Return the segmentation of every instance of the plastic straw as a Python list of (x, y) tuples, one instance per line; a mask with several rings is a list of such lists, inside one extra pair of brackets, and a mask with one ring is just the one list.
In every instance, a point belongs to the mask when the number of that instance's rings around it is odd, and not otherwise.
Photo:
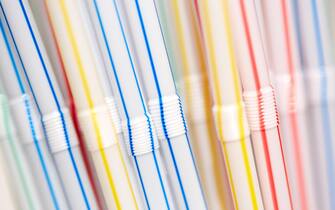
[(63, 183), (69, 202), (71, 208), (76, 209), (96, 209), (96, 203), (82, 159), (79, 149), (76, 135), (68, 110), (64, 105), (63, 100), (58, 87), (55, 81), (48, 58), (45, 54), (45, 50), (42, 44), (29, 8), (26, 3), (21, 0), (15, 1), (2, 0), (0, 5), (5, 17), (5, 20), (21, 60), (26, 78), (33, 94), (34, 99), (37, 103), (41, 114), (47, 136), (50, 149), (53, 155)]
[(139, 62), (141, 65), (141, 73), (143, 77), (144, 84), (149, 102), (149, 110), (153, 118), (157, 133), (159, 139), (163, 140), (162, 143), (163, 154), (165, 158), (169, 175), (172, 181), (173, 188), (180, 208), (193, 209), (193, 208), (202, 209), (207, 209), (206, 204), (202, 192), (195, 165), (186, 130), (186, 126), (179, 97), (176, 92), (161, 31), (159, 21), (157, 17), (155, 5), (153, 1), (132, 1), (127, 4), (127, 12), (133, 36), (135, 41), (134, 44), (136, 51), (143, 57)]
[(14, 177), (16, 188), (18, 192), (17, 196), (19, 204), (18, 203), (19, 209), (36, 210), (42, 210), (41, 201), (40, 197), (38, 196), (37, 189), (32, 176), (30, 168), (29, 168), (21, 147), (20, 146), (17, 139), (16, 130), (13, 126), (13, 122), (11, 117), (7, 97), (0, 93), (0, 105), (1, 129), (1, 141), (2, 141), (1, 145), (1, 149), (5, 150), (8, 158), (8, 164), (9, 168), (6, 168), (13, 172), (12, 176)]
[(81, 134), (79, 126), (78, 115), (74, 102), (73, 94), (70, 88), (69, 82), (66, 76), (64, 63), (61, 58), (59, 46), (56, 40), (55, 36), (55, 32), (51, 26), (51, 21), (46, 6), (46, 2), (43, 0), (33, 0), (29, 2), (31, 6), (42, 40), (45, 45), (47, 53), (49, 57), (58, 83), (61, 89), (64, 99), (65, 103), (69, 108), (69, 109), (76, 133), (78, 137), (80, 151), (82, 154), (83, 160), (86, 167), (94, 195), (98, 198), (98, 205), (99, 209), (103, 209), (107, 207), (104, 206), (103, 196), (100, 196), (101, 192), (100, 188), (99, 188), (97, 179), (95, 179), (96, 175), (90, 160), (88, 152), (85, 147), (85, 144), (82, 133)]
[(301, 32), (298, 37), (301, 39), (301, 49), (300, 53), (302, 58), (301, 62), (305, 70), (306, 80), (306, 86), (309, 93), (308, 98), (311, 113), (310, 118), (311, 126), (313, 129), (311, 134), (314, 139), (321, 139), (323, 140), (314, 142), (314, 146), (317, 160), (317, 177), (319, 192), (319, 204), (318, 208), (327, 209), (331, 209), (335, 208), (334, 195), (335, 197), (335, 183), (333, 179), (335, 171), (334, 168), (334, 132), (333, 126), (334, 107), (335, 95), (333, 91), (333, 86), (335, 78), (334, 69), (334, 65), (332, 59), (330, 37), (330, 33), (325, 15), (325, 8), (324, 1), (311, 1), (304, 5), (304, 9), (301, 10), (302, 2), (298, 1), (294, 1), (295, 6), (296, 16)]
[(13, 53), (10, 48), (10, 44), (5, 34), (5, 33), (2, 21), (0, 21), (0, 28), (1, 32), (0, 41), (0, 51), (3, 56), (0, 63), (2, 81), (6, 88), (10, 98), (12, 110), (14, 110), (13, 115), (14, 119), (17, 123), (22, 146), (27, 155), (29, 164), (32, 168), (33, 177), (38, 185), (38, 190), (41, 196), (43, 207), (49, 209), (59, 209), (68, 208), (67, 202), (64, 195), (60, 180), (57, 173), (54, 163), (49, 154), (49, 152), (44, 141), (40, 123), (37, 116), (37, 113), (31, 103), (30, 97), (26, 91), (18, 69), (15, 62)]
[[(2, 208), (4, 208), (10, 210), (15, 210), (19, 208), (18, 203), (18, 199), (15, 193), (18, 189), (15, 189), (15, 185), (13, 183), (14, 179), (13, 181), (12, 173), (10, 173), (10, 168), (8, 164), (8, 157), (6, 157), (6, 155), (3, 147), (4, 147), (3, 143), (4, 145), (3, 137), (0, 141), (1, 141), (0, 146), (1, 144), (0, 155), (0, 184), (2, 187), (0, 194), (0, 200)], [(0, 130), (1, 135), (5, 133), (5, 129), (2, 127)]]
[[(236, 209), (263, 209), (263, 205), (260, 192), (250, 139), (250, 134), (244, 109), (238, 71), (236, 64), (232, 41), (232, 37), (228, 14), (228, 2), (224, 0), (222, 4), (217, 4), (213, 1), (201, 2), (195, 1), (195, 5), (200, 10), (202, 26), (207, 46), (208, 57), (210, 65), (209, 72), (210, 72), (214, 99), (213, 113), (215, 117), (217, 131), (222, 145), (222, 149), (225, 157), (235, 206)], [(212, 27), (219, 23), (217, 21), (223, 21), (223, 27)], [(233, 91), (227, 92), (228, 88)], [(222, 59), (227, 57), (227, 60)]]
[(243, 88), (243, 96), (246, 106), (248, 120), (252, 136), (252, 140), (256, 162), (265, 209), (293, 209), (290, 189), (283, 154), (282, 143), (278, 126), (279, 124), (276, 107), (276, 103), (273, 89), (269, 80), (268, 69), (263, 49), (263, 45), (257, 19), (254, 1), (238, 0), (240, 1), (230, 1), (230, 12), (235, 41), (237, 60)]
[[(134, 67), (132, 58), (130, 55), (128, 43), (125, 36), (125, 32), (121, 21), (119, 9), (115, 1), (108, 1), (94, 0), (89, 2), (92, 16), (94, 20), (101, 47), (104, 53), (105, 62), (109, 69), (108, 73), (114, 83), (115, 89), (119, 94), (119, 103), (123, 108), (123, 112), (122, 116), (124, 124), (124, 133), (128, 138), (126, 141), (128, 152), (134, 159), (134, 161), (146, 203), (147, 209), (160, 209), (164, 208), (171, 209), (175, 209), (175, 205), (172, 200), (170, 189), (166, 179), (166, 175), (162, 170), (162, 162), (158, 148), (158, 143), (155, 134), (152, 129), (152, 124), (150, 115), (148, 114), (146, 105), (143, 98), (142, 92)], [(132, 101), (126, 99), (132, 98)]]
[(120, 146), (118, 142), (118, 134), (116, 126), (111, 119), (101, 86), (97, 69), (98, 67), (93, 55), (94, 51), (90, 49), (89, 43), (90, 41), (84, 27), (85, 19), (79, 14), (79, 2), (73, 1), (69, 2), (61, 1), (57, 2), (53, 1), (47, 1), (48, 9), (50, 13), (51, 19), (56, 32), (56, 37), (58, 41), (66, 68), (66, 72), (73, 92), (76, 105), (79, 115), (81, 128), (92, 156), (95, 167), (107, 204), (108, 208), (125, 209), (138, 209), (138, 205), (135, 199), (134, 194), (121, 152)]
[(198, 164), (200, 176), (204, 189), (207, 203), (210, 209), (220, 209), (224, 208), (228, 209), (232, 208), (231, 192), (219, 143), (216, 136), (211, 111), (211, 103), (210, 88), (207, 76), (206, 67), (206, 63), (200, 41), (200, 35), (197, 27), (192, 5), (187, 1), (164, 1), (156, 0), (158, 12), (170, 62), (171, 67), (176, 83), (177, 91), (181, 94), (185, 107), (186, 118), (188, 122), (188, 126), (192, 148), (195, 154), (196, 161)]
[(294, 25), (294, 20), (292, 4), (285, 0), (279, 0), (271, 3), (267, 2), (264, 5), (264, 14), (266, 14), (266, 32), (269, 47), (268, 51), (270, 55), (270, 59), (269, 65), (273, 72), (276, 83), (276, 92), (278, 97), (279, 111), (281, 122), (281, 126), (283, 133), (284, 145), (286, 150), (288, 169), (292, 190), (293, 204), (295, 209), (316, 209), (316, 195), (313, 177), (312, 146), (308, 133), (307, 123), (306, 100), (305, 95), (303, 74), (299, 60), (298, 47)]

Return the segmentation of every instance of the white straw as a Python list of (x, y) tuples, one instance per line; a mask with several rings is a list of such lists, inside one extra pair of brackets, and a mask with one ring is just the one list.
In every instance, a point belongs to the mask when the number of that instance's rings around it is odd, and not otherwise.
[(308, 136), (306, 101), (304, 86), (303, 72), (301, 68), (298, 51), (298, 44), (295, 30), (292, 4), (285, 0), (281, 1), (276, 1), (263, 3), (263, 11), (265, 15), (266, 24), (266, 35), (268, 46), (269, 58), (269, 66), (272, 71), (275, 81), (275, 86), (277, 95), (281, 125), (283, 135), (285, 152), (292, 192), (293, 202), (294, 209), (317, 209), (317, 192), (314, 184), (313, 169), (316, 170), (313, 161), (313, 150), (311, 142), (312, 138)]
[(309, 117), (310, 127), (311, 125), (310, 134), (313, 139), (319, 139), (319, 141), (312, 141), (315, 155), (315, 163), (318, 171), (316, 179), (318, 188), (319, 202), (318, 208), (323, 209), (335, 209), (334, 197), (335, 193), (335, 183), (333, 178), (335, 174), (334, 154), (335, 148), (334, 122), (335, 110), (334, 106), (335, 100), (334, 86), (335, 82), (335, 73), (333, 57), (331, 50), (331, 40), (328, 21), (326, 18), (325, 1), (319, 1), (311, 0), (306, 4), (302, 1), (296, 1), (296, 6), (297, 18), (299, 18), (299, 24), (301, 44), (301, 60), (306, 79), (306, 89), (308, 92), (308, 104), (311, 111)]
[(173, 188), (178, 202), (179, 208), (202, 209), (207, 209), (206, 204), (204, 199), (192, 153), (188, 140), (180, 99), (177, 95), (162, 35), (158, 18), (156, 12), (154, 1), (130, 1), (125, 4), (131, 28), (132, 35), (135, 42), (133, 43), (137, 52), (141, 57), (140, 65), (141, 73), (149, 102), (149, 109), (156, 127), (158, 138), (162, 140), (162, 147), (167, 166), (168, 172), (172, 181)]
[(13, 180), (12, 184), (13, 189), (16, 189), (17, 194), (15, 195), (18, 201), (17, 205), (19, 209), (36, 210), (42, 210), (43, 208), (41, 204), (41, 197), (39, 197), (37, 190), (37, 186), (33, 179), (31, 168), (29, 167), (25, 156), (21, 146), (18, 141), (16, 128), (14, 126), (10, 113), (7, 97), (0, 93), (0, 113), (1, 129), (0, 127), (1, 135), (0, 133), (1, 149), (7, 158), (5, 159), (8, 163), (8, 167), (6, 170), (10, 171), (10, 175), (12, 176)]
[[(233, 196), (235, 208), (248, 209), (264, 209), (259, 186), (250, 138), (250, 133), (242, 100), (242, 95), (240, 81), (234, 53), (232, 37), (228, 11), (228, 2), (223, 0), (221, 4), (216, 4), (215, 1), (200, 1), (201, 3), (195, 0), (196, 6), (200, 11), (202, 27), (206, 43), (207, 55), (209, 66), (209, 71), (213, 93), (214, 102), (213, 111), (216, 121), (216, 127), (218, 135), (222, 145), (222, 150), (226, 160), (226, 164)], [(221, 23), (222, 27), (214, 27)]]
[(290, 189), (286, 169), (286, 164), (284, 160), (282, 145), (279, 128), (279, 124), (276, 107), (276, 103), (273, 89), (270, 82), (268, 68), (265, 57), (258, 20), (256, 14), (255, 1), (242, 0), (236, 1), (230, 0), (230, 14), (232, 23), (238, 67), (239, 67), (243, 90), (243, 96), (246, 106), (247, 115), (252, 137), (252, 141), (263, 199), (265, 209), (292, 209), (292, 202)]
[(151, 119), (147, 112), (147, 108), (142, 95), (142, 91), (135, 72), (134, 71), (133, 61), (129, 53), (128, 43), (126, 39), (120, 17), (120, 11), (115, 1), (109, 1), (93, 0), (89, 2), (91, 14), (94, 21), (101, 48), (103, 52), (106, 66), (108, 67), (108, 74), (113, 82), (114, 90), (119, 93), (118, 102), (119, 106), (123, 108), (122, 120), (124, 127), (124, 133), (130, 139), (126, 139), (127, 148), (130, 155), (134, 157), (134, 162), (145, 199), (147, 208), (152, 209), (160, 209), (165, 208), (175, 209), (171, 196), (169, 186), (167, 183), (165, 171), (163, 169), (157, 143), (152, 128)]

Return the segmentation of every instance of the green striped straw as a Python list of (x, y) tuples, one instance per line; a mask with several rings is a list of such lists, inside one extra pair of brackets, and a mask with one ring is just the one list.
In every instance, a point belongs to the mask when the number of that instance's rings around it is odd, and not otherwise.
[(7, 97), (0, 93), (0, 114), (1, 118), (0, 121), (3, 125), (4, 133), (4, 138), (6, 147), (5, 148), (7, 157), (9, 160), (11, 168), (10, 168), (14, 178), (15, 179), (13, 183), (16, 183), (20, 202), (22, 209), (33, 210), (37, 210), (41, 209), (40, 202), (38, 197), (36, 188), (34, 185), (32, 177), (29, 169), (25, 160), (23, 152), (18, 143), (18, 141), (15, 135), (14, 129), (12, 121), (10, 114)]

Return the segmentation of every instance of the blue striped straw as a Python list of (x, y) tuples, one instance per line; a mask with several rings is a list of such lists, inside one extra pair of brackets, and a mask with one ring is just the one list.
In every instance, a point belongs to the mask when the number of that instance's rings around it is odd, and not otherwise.
[[(190, 205), (189, 200), (192, 196), (191, 194), (195, 192), (190, 191), (186, 194), (185, 186), (180, 169), (180, 163), (176, 156), (167, 127), (168, 120), (166, 117), (165, 105), (163, 100), (166, 95), (164, 95), (161, 85), (156, 67), (153, 56), (152, 47), (148, 35), (145, 25), (145, 20), (144, 20), (140, 5), (138, 0), (135, 0), (137, 14), (141, 27), (142, 34), (144, 39), (146, 49), (149, 60), (152, 73), (158, 97), (159, 109), (160, 115), (161, 125), (156, 125), (157, 127), (160, 126), (162, 127), (163, 133), (168, 145), (168, 149), (172, 159), (173, 167), (177, 177), (179, 188), (181, 192), (184, 205), (186, 209), (190, 209)], [(185, 121), (181, 104), (179, 99), (179, 110), (175, 111), (180, 111), (182, 119), (185, 132), (184, 136), (186, 137), (187, 145), (187, 151), (191, 157), (193, 166), (189, 166), (192, 168), (194, 166), (197, 183), (195, 183), (196, 187), (195, 188), (199, 187), (201, 193), (200, 200), (197, 200), (198, 204), (202, 204), (198, 208), (207, 207), (204, 198), (203, 191), (199, 180), (199, 176), (196, 169), (195, 164), (194, 157), (190, 146), (189, 139), (187, 133), (186, 123)], [(164, 45), (165, 49), (164, 53), (167, 57), (166, 51), (166, 47), (164, 43), (164, 38), (161, 32), (161, 28), (157, 14), (156, 7), (154, 1), (151, 1), (155, 8), (156, 17), (159, 24), (160, 35)], [(174, 90), (176, 89), (174, 81), (172, 85)]]
[(333, 210), (335, 207), (335, 182), (334, 178), (335, 174), (334, 167), (334, 163), (332, 155), (333, 154), (332, 147), (332, 142), (331, 125), (329, 109), (328, 104), (328, 87), (326, 75), (325, 65), (325, 61), (323, 45), (324, 44), (322, 38), (318, 11), (317, 0), (311, 0), (312, 8), (313, 19), (313, 23), (317, 48), (317, 52), (318, 60), (321, 76), (321, 99), (322, 113), (324, 133), (324, 139), (326, 147), (325, 149), (327, 158), (328, 168), (327, 166), (328, 176), (328, 181), (330, 186), (329, 189), (331, 206)]
[[(129, 108), (125, 99), (122, 86), (114, 61), (113, 57), (107, 37), (105, 29), (101, 16), (99, 7), (97, 1), (93, 0), (95, 11), (98, 18), (99, 24), (103, 38), (104, 44), (107, 50), (108, 56), (109, 61), (112, 67), (112, 72), (116, 81), (118, 91), (126, 118), (128, 131), (130, 149), (135, 161), (136, 168), (144, 195), (145, 199), (148, 209), (153, 209), (149, 201), (149, 196), (156, 196), (154, 195), (148, 195), (146, 190), (148, 186), (145, 185), (142, 179), (141, 170), (138, 163), (137, 156), (135, 153), (134, 148), (132, 136), (132, 129), (130, 124), (131, 118), (128, 110)], [(135, 70), (134, 63), (131, 56), (128, 43), (126, 39), (125, 32), (123, 27), (121, 21), (119, 10), (115, 0), (113, 0), (115, 11), (122, 34), (123, 40), (124, 41), (127, 53), (131, 66), (132, 74), (136, 83), (137, 88), (136, 93), (139, 97), (142, 107), (143, 114), (147, 120), (147, 122), (150, 127), (150, 139), (152, 147), (152, 151), (151, 152), (153, 156), (157, 173), (162, 191), (165, 199), (166, 209), (170, 209), (171, 204), (169, 202), (166, 190), (165, 182), (164, 184), (161, 173), (161, 169), (157, 160), (155, 144), (152, 127), (151, 126), (151, 119), (150, 119), (140, 86)]]

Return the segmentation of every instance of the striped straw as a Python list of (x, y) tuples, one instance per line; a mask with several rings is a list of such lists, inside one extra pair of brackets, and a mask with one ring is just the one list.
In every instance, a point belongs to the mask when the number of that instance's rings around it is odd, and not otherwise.
[(18, 140), (16, 134), (16, 130), (13, 124), (10, 114), (7, 97), (0, 93), (0, 112), (1, 120), (3, 127), (2, 131), (4, 131), (1, 136), (2, 141), (6, 143), (3, 149), (8, 150), (6, 151), (9, 163), (10, 168), (13, 172), (13, 176), (15, 181), (16, 189), (18, 189), (18, 197), (19, 205), (20, 209), (37, 210), (42, 210), (41, 202), (40, 198), (37, 193), (37, 189), (32, 176), (30, 168), (28, 168), (27, 163), (22, 150), (18, 143)]
[(240, 1), (230, 1), (230, 7), (234, 16), (232, 27), (234, 34), (237, 58), (243, 89), (243, 96), (246, 106), (248, 120), (251, 131), (253, 141), (252, 141), (255, 154), (256, 164), (262, 192), (264, 205), (265, 209), (293, 209), (290, 189), (288, 181), (286, 165), (284, 160), (281, 136), (278, 126), (279, 124), (277, 113), (276, 103), (273, 89), (270, 83), (267, 64), (265, 58), (264, 50), (256, 14), (255, 5), (254, 1), (238, 0)]
[[(37, 4), (35, 9), (38, 10), (42, 13), (40, 18), (44, 20), (44, 24), (45, 28), (41, 29), (41, 32), (45, 31), (49, 31), (49, 34), (42, 35), (42, 39), (44, 36), (47, 40), (43, 40), (45, 44), (48, 41), (48, 45), (45, 46), (51, 59), (54, 63), (54, 72), (57, 78), (57, 82), (63, 82), (63, 85), (60, 83), (63, 87), (62, 92), (67, 102), (76, 133), (78, 137), (80, 151), (82, 154), (83, 160), (87, 170), (90, 183), (91, 183), (93, 192), (98, 201), (99, 210), (105, 208), (104, 204), (103, 197), (99, 195), (100, 191), (97, 181), (94, 179), (95, 175), (94, 168), (90, 162), (89, 153), (85, 147), (85, 143), (82, 132), (80, 131), (78, 113), (74, 101), (74, 97), (72, 92), (70, 88), (70, 84), (65, 71), (65, 65), (61, 57), (60, 47), (56, 41), (55, 32), (51, 24), (51, 19), (50, 15), (47, 10), (46, 3), (44, 0), (40, 0), (41, 2), (37, 3), (38, 1), (33, 2)], [(51, 54), (55, 56), (51, 57)]]
[(269, 66), (273, 71), (276, 84), (276, 91), (278, 98), (279, 110), (283, 135), (285, 149), (287, 160), (289, 176), (292, 188), (293, 203), (294, 208), (303, 209), (316, 209), (316, 195), (314, 187), (312, 160), (312, 145), (308, 134), (306, 104), (303, 73), (299, 61), (298, 44), (295, 39), (296, 33), (294, 27), (293, 5), (284, 0), (276, 1), (271, 4), (265, 2), (264, 14), (268, 15), (264, 19), (269, 21), (266, 24), (270, 56)]
[[(142, 92), (135, 70), (134, 64), (130, 54), (129, 45), (126, 39), (124, 29), (121, 20), (118, 6), (115, 1), (107, 1), (94, 0), (90, 2), (91, 13), (95, 21), (96, 30), (100, 39), (100, 45), (103, 50), (106, 65), (110, 68), (109, 74), (111, 79), (114, 83), (115, 91), (119, 93), (119, 103), (123, 108), (123, 117), (124, 133), (128, 138), (126, 143), (129, 155), (133, 157), (137, 172), (145, 199), (146, 205), (148, 209), (159, 209), (163, 208), (170, 209), (175, 209), (174, 204), (171, 198), (170, 190), (164, 173), (162, 173), (162, 166), (161, 159), (158, 148), (158, 143), (152, 128), (151, 118), (147, 111), (146, 105), (144, 101)], [(131, 97), (133, 100), (126, 100)]]
[(319, 204), (318, 208), (327, 209), (333, 209), (335, 205), (334, 198), (335, 181), (330, 177), (334, 177), (334, 159), (333, 155), (334, 147), (334, 130), (332, 126), (334, 123), (333, 119), (334, 113), (334, 99), (333, 85), (335, 80), (333, 59), (331, 51), (331, 40), (328, 22), (326, 18), (324, 1), (316, 1), (310, 0), (303, 10), (300, 8), (303, 2), (297, 1), (292, 2), (295, 13), (296, 29), (298, 32), (298, 37), (300, 48), (301, 63), (304, 68), (307, 81), (306, 86), (309, 93), (308, 98), (311, 111), (311, 127), (313, 127), (312, 134), (314, 138), (322, 138), (322, 141), (315, 142), (315, 150), (317, 161), (317, 184), (319, 191)]
[[(213, 112), (216, 119), (216, 124), (226, 162), (228, 172), (236, 210), (237, 209), (263, 209), (259, 187), (253, 155), (250, 143), (249, 130), (246, 121), (243, 105), (238, 72), (236, 65), (229, 20), (228, 5), (227, 1), (223, 1), (219, 6), (213, 2), (208, 1), (199, 4), (196, 0), (195, 4), (200, 11), (200, 22), (202, 19), (203, 30), (207, 44), (208, 57), (210, 65), (210, 72), (212, 84), (214, 92), (214, 103)], [(220, 28), (211, 27), (217, 24), (215, 20), (223, 20), (224, 27)], [(240, 167), (240, 164), (232, 164), (232, 161), (239, 161), (243, 167)], [(227, 89), (234, 90), (233, 94), (227, 93)], [(223, 58), (229, 58), (226, 62), (219, 62)], [(235, 124), (230, 124), (233, 118)], [(240, 174), (245, 174), (244, 178)]]
[[(1, 137), (0, 148), (1, 146), (0, 155), (0, 165), (1, 169), (0, 170), (1, 175), (0, 176), (0, 184), (2, 187), (2, 189), (0, 193), (0, 201), (3, 209), (4, 208), (10, 210), (15, 210), (19, 208), (18, 202), (18, 198), (17, 194), (14, 193), (17, 192), (17, 191), (12, 174), (10, 168), (8, 161), (8, 158), (3, 148), (4, 148), (4, 144), (6, 144), (6, 142)], [(0, 129), (0, 131), (1, 135), (5, 133), (5, 130), (3, 125)]]
[(150, 114), (152, 115), (158, 138), (162, 140), (162, 149), (163, 149), (168, 171), (171, 177), (173, 189), (176, 196), (179, 208), (194, 209), (192, 208), (203, 209), (207, 209), (194, 161), (193, 155), (189, 143), (185, 121), (179, 96), (177, 95), (162, 35), (154, 1), (132, 1), (127, 8), (127, 12), (131, 28), (136, 51), (140, 54), (142, 59), (138, 62), (142, 64), (140, 72), (144, 81), (147, 94)]
[(198, 165), (201, 179), (204, 189), (209, 208), (214, 209), (231, 208), (232, 202), (228, 180), (216, 135), (211, 112), (211, 103), (210, 88), (207, 75), (205, 59), (201, 47), (199, 31), (197, 27), (192, 5), (190, 6), (189, 2), (184, 0), (180, 1), (172, 0), (174, 1), (157, 1), (158, 11), (169, 58), (178, 91), (184, 100), (186, 107), (185, 111), (188, 122), (188, 126), (192, 146)]

